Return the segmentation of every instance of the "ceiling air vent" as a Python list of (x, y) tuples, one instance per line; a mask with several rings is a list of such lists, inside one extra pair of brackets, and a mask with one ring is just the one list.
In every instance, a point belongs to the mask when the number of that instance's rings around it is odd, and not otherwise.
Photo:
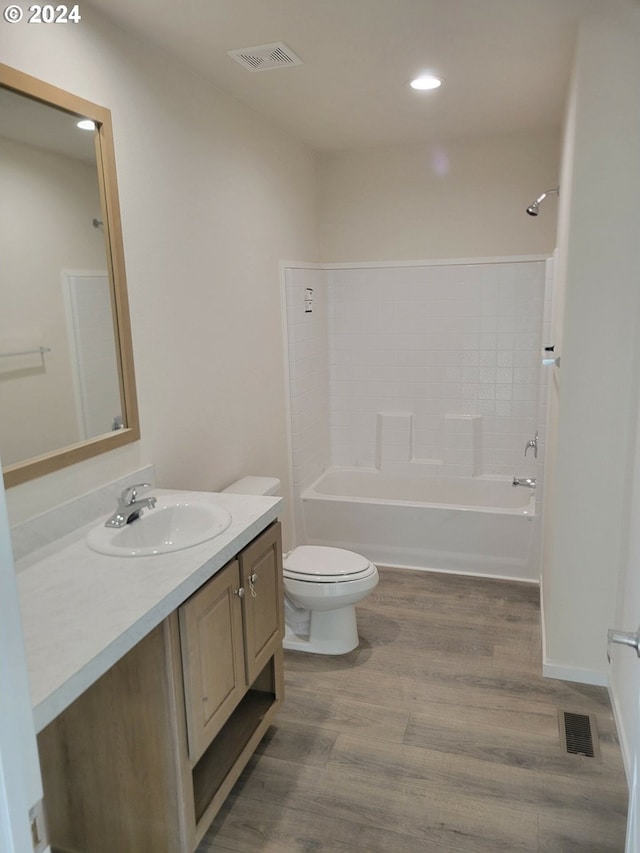
[(263, 71), (302, 64), (302, 60), (286, 45), (282, 42), (275, 43), (228, 51), (228, 55), (230, 56), (249, 71)]

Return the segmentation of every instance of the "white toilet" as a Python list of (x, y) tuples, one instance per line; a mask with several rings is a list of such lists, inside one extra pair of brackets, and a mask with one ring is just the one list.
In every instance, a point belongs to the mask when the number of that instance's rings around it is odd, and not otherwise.
[[(298, 547), (284, 557), (284, 576), (286, 634), (283, 642), (284, 648), (322, 654), (344, 654), (358, 647), (358, 638), (355, 605), (375, 588), (379, 579), (377, 567), (363, 556), (354, 552), (338, 548), (308, 545)], [(279, 495), (280, 479), (267, 477), (248, 476), (228, 486), (223, 492), (259, 495)]]

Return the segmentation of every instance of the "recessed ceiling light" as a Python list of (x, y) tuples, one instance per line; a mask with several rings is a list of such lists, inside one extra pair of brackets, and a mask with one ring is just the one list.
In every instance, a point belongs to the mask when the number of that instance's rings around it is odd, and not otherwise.
[(429, 90), (438, 88), (442, 83), (441, 79), (432, 75), (422, 75), (410, 81), (410, 85), (413, 89), (420, 90)]
[(77, 127), (84, 130), (95, 130), (96, 126), (94, 121), (88, 119), (84, 119), (77, 122)]

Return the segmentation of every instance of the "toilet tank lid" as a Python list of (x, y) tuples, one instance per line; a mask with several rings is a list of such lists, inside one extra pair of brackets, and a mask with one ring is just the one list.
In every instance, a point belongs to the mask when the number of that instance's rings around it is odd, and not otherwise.
[(252, 495), (276, 495), (279, 493), (281, 482), (278, 478), (258, 476), (247, 476), (229, 485), (223, 491), (223, 493), (230, 493)]

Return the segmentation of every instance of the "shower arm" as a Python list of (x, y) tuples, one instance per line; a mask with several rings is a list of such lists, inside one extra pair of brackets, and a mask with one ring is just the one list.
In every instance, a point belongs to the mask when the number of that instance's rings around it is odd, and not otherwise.
[(559, 195), (559, 186), (548, 190), (542, 193), (539, 198), (537, 198), (534, 204), (538, 205), (550, 194), (555, 193)]

